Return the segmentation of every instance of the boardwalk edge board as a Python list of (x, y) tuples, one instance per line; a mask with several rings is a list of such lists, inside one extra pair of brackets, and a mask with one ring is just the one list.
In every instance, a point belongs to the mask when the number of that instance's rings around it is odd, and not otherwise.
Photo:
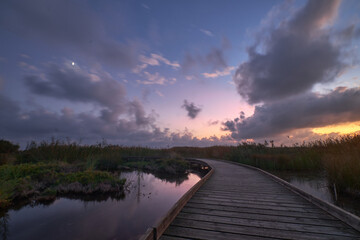
[(154, 227), (147, 229), (146, 233), (139, 238), (141, 240), (158, 240), (182, 209), (197, 191), (212, 175), (215, 171), (213, 167), (207, 163), (202, 161), (198, 159), (189, 158), (188, 161), (201, 164), (205, 166), (209, 167), (210, 171), (202, 178), (191, 188), (181, 197), (167, 213)]
[(269, 176), (271, 179), (287, 188), (288, 189), (298, 195), (317, 206), (318, 207), (327, 212), (336, 218), (347, 224), (353, 228), (360, 232), (360, 218), (355, 215), (344, 210), (330, 203), (324, 201), (298, 188), (286, 181), (274, 175), (259, 168), (244, 164), (230, 161), (217, 159), (215, 160), (220, 161), (241, 166), (255, 170), (260, 172), (265, 175)]

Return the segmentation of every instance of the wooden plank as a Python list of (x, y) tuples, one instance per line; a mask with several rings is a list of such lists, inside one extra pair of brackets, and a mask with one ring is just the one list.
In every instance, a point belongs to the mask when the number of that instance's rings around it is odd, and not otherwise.
[(360, 239), (360, 233), (342, 222), (322, 209), (309, 202), (307, 198), (300, 197), (298, 193), (280, 183), (255, 169), (242, 167), (224, 162), (211, 160), (205, 160), (217, 171), (187, 203), (164, 233), (164, 239), (259, 239), (356, 239)]
[(324, 226), (304, 224), (299, 223), (295, 222), (290, 223), (278, 222), (277, 220), (269, 221), (254, 219), (231, 218), (218, 216), (213, 216), (198, 214), (180, 212), (178, 216), (179, 219), (185, 219), (205, 222), (222, 223), (232, 225), (236, 227), (239, 226), (245, 226), (262, 228), (266, 229), (270, 229), (285, 230), (302, 232), (309, 233), (318, 233), (334, 235), (356, 237), (356, 232), (343, 225), (344, 226)]
[(198, 200), (207, 200), (212, 201), (210, 200), (216, 201), (231, 202), (229, 203), (250, 204), (256, 202), (257, 205), (275, 206), (282, 207), (302, 208), (313, 209), (318, 209), (317, 207), (308, 203), (304, 202), (292, 203), (288, 203), (272, 201), (264, 201), (257, 199), (242, 199), (232, 198), (214, 197), (216, 196), (210, 197), (201, 196), (197, 194), (191, 199)]
[(267, 176), (275, 182), (285, 187), (294, 193), (295, 193), (322, 209), (334, 216), (355, 229), (360, 233), (360, 217), (359, 217), (344, 210), (330, 203), (324, 201), (300, 189), (293, 186), (293, 185), (278, 177), (261, 169), (246, 165), (238, 163), (232, 163), (240, 166), (260, 172), (264, 175)]
[(310, 216), (287, 216), (271, 215), (255, 213), (232, 212), (221, 210), (194, 208), (186, 206), (182, 209), (182, 213), (200, 214), (212, 216), (219, 216), (231, 218), (251, 219), (269, 221), (275, 221), (285, 223), (298, 223), (310, 225), (327, 226), (343, 227), (345, 225), (337, 220), (322, 219), (322, 218)]
[(221, 223), (207, 222), (176, 218), (172, 224), (174, 226), (189, 228), (194, 228), (198, 229), (209, 230), (227, 233), (240, 234), (263, 237), (273, 238), (292, 239), (296, 240), (300, 239), (317, 240), (324, 240), (333, 239), (340, 240), (342, 239), (347, 240), (354, 239), (354, 236), (350, 234), (347, 236), (328, 234), (311, 233), (294, 231), (284, 230), (278, 230), (261, 227), (237, 226)]
[(173, 236), (180, 237), (188, 239), (203, 239), (222, 240), (226, 239), (227, 240), (240, 240), (238, 239), (245, 240), (269, 240), (269, 238), (262, 237), (256, 236), (249, 236), (245, 234), (235, 234), (223, 232), (214, 231), (210, 230), (197, 229), (180, 227), (171, 225), (165, 232), (164, 235), (165, 237), (169, 236)]
[(320, 213), (320, 209), (309, 209), (305, 207), (301, 208), (286, 207), (280, 206), (271, 206), (258, 204), (255, 202), (251, 204), (240, 203), (234, 202), (230, 202), (219, 200), (204, 200), (193, 198), (188, 202), (190, 203), (211, 204), (215, 205), (230, 206), (235, 206), (245, 208), (261, 209), (268, 210), (287, 211), (291, 212), (295, 212), (310, 213), (315, 211)]
[(258, 198), (254, 197), (246, 196), (243, 195), (239, 196), (233, 195), (229, 195), (209, 194), (205, 194), (197, 192), (196, 195), (196, 196), (205, 197), (210, 197), (227, 199), (242, 200), (254, 201), (255, 200), (261, 202), (275, 202), (280, 203), (297, 204), (299, 201), (299, 203), (311, 205), (310, 203), (303, 199), (295, 199), (275, 198), (264, 198), (260, 196)]
[(245, 191), (242, 189), (238, 189), (237, 191), (233, 191), (217, 190), (208, 190), (204, 188), (200, 188), (202, 189), (197, 192), (200, 194), (210, 194), (229, 195), (240, 195), (249, 196), (247, 195), (254, 196), (258, 196), (271, 198), (275, 197), (277, 198), (294, 199), (298, 199), (298, 196), (289, 191), (275, 192), (268, 192), (262, 191), (254, 192)]
[(165, 240), (184, 240), (189, 238), (175, 237), (177, 236), (162, 235), (160, 239)]
[(212, 205), (208, 205), (204, 206), (203, 204), (193, 203), (188, 202), (187, 207), (190, 207), (205, 210), (212, 210), (227, 211), (231, 212), (248, 213), (263, 215), (283, 216), (302, 217), (317, 219), (336, 220), (334, 217), (328, 214), (324, 213), (316, 213), (312, 212), (308, 213), (296, 212), (278, 211), (270, 209), (260, 209), (250, 208), (231, 206), (223, 206), (214, 204)]

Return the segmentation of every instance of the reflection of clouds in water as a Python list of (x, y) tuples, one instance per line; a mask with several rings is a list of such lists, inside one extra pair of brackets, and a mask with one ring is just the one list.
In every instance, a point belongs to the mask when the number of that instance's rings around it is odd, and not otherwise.
[[(52, 204), (45, 208), (42, 205), (30, 207), (24, 207), (17, 211), (9, 211), (9, 217), (12, 221), (8, 224), (10, 231), (10, 235), (15, 239), (37, 239), (54, 236), (59, 237), (56, 239), (66, 239), (70, 238), (83, 239), (114, 239), (117, 237), (124, 239), (134, 239), (137, 235), (145, 232), (148, 227), (154, 225), (158, 219), (162, 217), (181, 197), (188, 190), (201, 178), (194, 174), (189, 174), (187, 180), (176, 186), (176, 182), (172, 183), (164, 179), (160, 179), (149, 173), (141, 173), (134, 171), (121, 173), (120, 178), (127, 178), (130, 188), (125, 197), (120, 199), (110, 198), (101, 195), (99, 199), (91, 200), (90, 198), (82, 199), (59, 198)], [(140, 186), (140, 195), (138, 195), (138, 186)], [(34, 229), (34, 222), (39, 222)], [(140, 201), (136, 201), (138, 196)], [(140, 178), (140, 184), (137, 183)]]

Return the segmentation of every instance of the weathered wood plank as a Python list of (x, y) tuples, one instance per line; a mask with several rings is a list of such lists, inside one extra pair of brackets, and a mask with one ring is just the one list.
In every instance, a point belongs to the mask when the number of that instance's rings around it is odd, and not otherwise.
[(317, 240), (324, 240), (333, 239), (340, 240), (342, 239), (347, 240), (354, 239), (355, 236), (350, 234), (347, 236), (335, 235), (331, 234), (309, 233), (300, 231), (282, 230), (271, 229), (262, 227), (236, 226), (228, 224), (211, 222), (199, 221), (177, 218), (173, 221), (172, 225), (182, 227), (188, 228), (192, 228), (222, 232), (227, 233), (240, 234), (263, 237), (283, 239), (292, 239), (296, 240), (300, 239)]
[(268, 209), (259, 209), (242, 207), (230, 206), (212, 205), (211, 204), (204, 206), (204, 204), (194, 203), (187, 202), (189, 203), (186, 206), (199, 209), (206, 210), (212, 210), (227, 211), (231, 212), (248, 213), (263, 215), (284, 216), (303, 217), (317, 219), (321, 219), (332, 220), (336, 221), (336, 219), (332, 216), (328, 214), (324, 213), (315, 213), (309, 212), (311, 213), (295, 212), (279, 211)]
[(272, 201), (263, 201), (260, 199), (248, 199), (228, 198), (222, 197), (216, 196), (218, 197), (212, 196), (213, 197), (207, 196), (202, 196), (197, 194), (197, 195), (192, 198), (195, 200), (208, 200), (236, 203), (252, 204), (252, 203), (256, 202), (257, 205), (275, 206), (282, 207), (305, 208), (310, 209), (319, 209), (315, 206), (310, 204), (311, 203), (298, 202), (286, 203), (282, 202), (278, 202), (274, 200)]
[(271, 215), (255, 213), (233, 212), (229, 211), (197, 208), (193, 208), (188, 206), (185, 206), (182, 211), (183, 213), (200, 214), (212, 216), (218, 216), (231, 218), (250, 219), (258, 220), (273, 221), (287, 223), (298, 223), (317, 226), (326, 226), (343, 227), (344, 225), (340, 222), (336, 220), (330, 219), (323, 219), (316, 216), (304, 216), (300, 214), (302, 216), (287, 216)]
[(259, 239), (320, 239), (360, 239), (360, 232), (351, 227), (309, 201), (287, 187), (257, 170), (235, 165), (220, 161), (210, 160), (204, 160), (216, 170), (211, 179), (207, 181), (187, 203), (164, 233), (163, 239)]
[[(269, 240), (269, 238), (256, 236), (249, 236), (245, 234), (236, 234), (209, 230), (197, 229), (180, 227), (171, 225), (165, 232), (164, 235), (165, 237), (170, 236), (175, 236), (184, 238), (189, 239), (202, 239), (223, 240), (225, 239), (230, 240), (240, 240), (238, 239), (245, 240)], [(162, 237), (159, 239), (163, 239)]]
[(231, 202), (220, 200), (205, 200), (194, 198), (193, 198), (188, 202), (190, 203), (211, 204), (226, 206), (236, 206), (246, 208), (262, 209), (267, 210), (287, 211), (294, 212), (299, 212), (310, 213), (316, 211), (316, 212), (320, 212), (323, 210), (317, 209), (309, 209), (305, 207), (299, 208), (288, 207), (280, 206), (273, 206), (257, 204), (256, 202), (252, 203), (247, 203)]
[(310, 233), (318, 233), (334, 235), (345, 236), (349, 236), (356, 237), (356, 232), (343, 225), (341, 226), (322, 226), (316, 225), (302, 224), (297, 222), (289, 223), (280, 222), (276, 220), (270, 221), (254, 219), (245, 219), (232, 217), (232, 218), (227, 217), (213, 216), (206, 215), (181, 212), (178, 216), (179, 219), (185, 219), (198, 221), (205, 222), (222, 223), (232, 225), (235, 227), (240, 226), (258, 227), (258, 228), (282, 230), (296, 231)]
[(311, 205), (310, 203), (303, 199), (299, 199), (293, 198), (294, 199), (278, 198), (260, 197), (262, 196), (255, 197), (254, 195), (254, 197), (242, 195), (229, 195), (209, 194), (197, 193), (196, 197), (197, 196), (202, 197), (210, 197), (228, 199), (240, 200), (249, 201), (253, 201), (255, 200), (261, 202), (273, 202), (282, 203), (295, 204), (299, 203), (303, 204), (307, 204)]

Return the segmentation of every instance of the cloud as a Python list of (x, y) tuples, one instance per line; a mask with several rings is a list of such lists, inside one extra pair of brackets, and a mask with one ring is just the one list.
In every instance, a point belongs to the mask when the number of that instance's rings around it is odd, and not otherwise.
[(106, 139), (108, 143), (130, 146), (137, 145), (152, 147), (193, 146), (209, 146), (222, 144), (235, 145), (237, 142), (229, 136), (203, 138), (199, 139), (187, 130), (180, 132), (172, 132), (166, 128), (162, 130), (155, 125), (155, 114), (146, 115), (144, 110), (140, 102), (136, 100), (129, 102), (132, 114), (130, 119), (121, 118), (113, 122), (106, 122), (103, 118), (88, 112), (77, 113), (72, 109), (68, 107), (62, 109), (60, 113), (47, 110), (41, 107), (30, 111), (24, 111), (20, 109), (20, 104), (0, 94), (0, 137), (15, 141), (25, 147), (28, 142), (33, 140), (38, 141), (48, 140), (54, 137), (59, 140), (69, 138), (75, 140), (81, 140), (81, 144), (93, 144)]
[(158, 90), (155, 90), (155, 92), (158, 96), (163, 97), (164, 97), (164, 94)]
[(195, 104), (187, 101), (188, 100), (184, 100), (184, 105), (183, 103), (182, 108), (185, 108), (187, 112), (188, 117), (192, 118), (190, 119), (195, 119), (199, 113), (202, 109), (199, 107), (195, 106)]
[(151, 57), (154, 59), (158, 60), (160, 62), (164, 63), (166, 65), (173, 67), (175, 69), (179, 68), (180, 66), (181, 65), (177, 62), (176, 61), (172, 62), (169, 60), (165, 58), (161, 55), (157, 54), (151, 54)]
[(38, 68), (32, 65), (22, 61), (18, 62), (18, 65), (24, 70), (38, 71)]
[(214, 70), (223, 69), (227, 67), (227, 63), (224, 56), (224, 52), (225, 48), (223, 47), (221, 48), (214, 48), (210, 50), (211, 51), (204, 55), (195, 55), (188, 53), (186, 53), (185, 57), (182, 64), (181, 65), (183, 71), (185, 72), (189, 72), (195, 70), (196, 70), (200, 67), (205, 67), (214, 71)]
[(213, 37), (214, 35), (211, 31), (204, 29), (200, 29), (201, 32), (208, 36)]
[(223, 123), (223, 130), (232, 132), (231, 136), (236, 139), (261, 138), (274, 136), (296, 130), (306, 128), (312, 128), (325, 126), (337, 123), (356, 121), (360, 121), (360, 112), (357, 110), (360, 109), (360, 88), (351, 88), (340, 87), (327, 94), (319, 94), (310, 92), (288, 98), (286, 101), (279, 101), (265, 104), (261, 106), (256, 106), (254, 114), (250, 117), (237, 118)]
[(234, 79), (239, 94), (252, 104), (279, 100), (294, 95), (309, 91), (316, 83), (325, 83), (334, 80), (335, 77), (344, 70), (345, 66), (342, 60), (342, 45), (337, 45), (332, 42), (332, 32), (328, 27), (336, 17), (340, 2), (337, 0), (321, 0), (317, 1), (310, 1), (302, 8), (298, 10), (292, 18), (283, 20), (276, 28), (269, 27), (261, 32), (257, 38), (254, 45), (250, 46), (247, 51), (249, 59), (238, 67)]
[(26, 59), (30, 59), (31, 57), (29, 55), (25, 54), (20, 54), (21, 57)]
[(136, 81), (140, 84), (149, 85), (159, 84), (158, 85), (172, 84), (176, 82), (176, 78), (166, 78), (163, 76), (162, 76), (157, 72), (153, 74), (150, 73), (146, 71), (143, 74), (146, 79), (147, 80), (138, 80)]
[(208, 126), (213, 126), (218, 124), (220, 122), (218, 120), (214, 121), (212, 120), (210, 120), (207, 122)]
[(217, 70), (213, 73), (202, 73), (202, 75), (206, 78), (217, 78), (217, 77), (230, 75), (231, 73), (235, 68), (236, 67), (230, 66), (228, 67), (226, 67), (223, 71), (219, 71)]
[(132, 71), (137, 74), (139, 74), (149, 66), (160, 66), (161, 64), (162, 63), (168, 66), (170, 66), (174, 69), (176, 69), (180, 68), (180, 64), (176, 61), (172, 62), (161, 55), (152, 53), (149, 58), (143, 55), (140, 55), (139, 60), (142, 64), (137, 65)]
[(75, 68), (67, 65), (61, 66), (55, 64), (51, 64), (44, 70), (45, 74), (44, 77), (34, 74), (25, 76), (24, 80), (26, 85), (31, 92), (40, 95), (58, 99), (67, 100), (74, 102), (93, 103), (108, 109), (108, 110), (103, 112), (104, 116), (110, 117), (109, 110), (117, 115), (126, 111), (126, 91), (124, 86), (119, 82), (114, 79), (108, 74), (104, 72), (101, 72), (97, 74), (88, 72), (79, 68)]
[(134, 63), (134, 59), (136, 48), (134, 44), (122, 43), (113, 39), (106, 33), (105, 29), (97, 15), (92, 12), (86, 1), (57, 0), (53, 1), (41, 0), (28, 1), (24, 0), (16, 1), (1, 1), (0, 8), (0, 26), (5, 28), (23, 37), (34, 39), (46, 44), (59, 46), (67, 51), (74, 51), (83, 55), (89, 59), (116, 67), (132, 67)]

